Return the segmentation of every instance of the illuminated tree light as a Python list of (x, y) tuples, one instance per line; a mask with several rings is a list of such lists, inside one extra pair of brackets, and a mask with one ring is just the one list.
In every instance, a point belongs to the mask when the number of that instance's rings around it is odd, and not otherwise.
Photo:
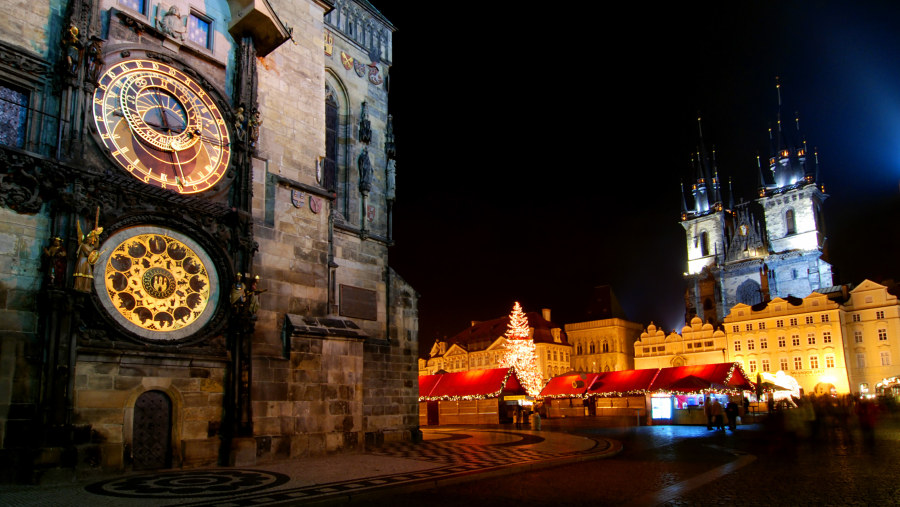
[(537, 357), (535, 345), (529, 331), (528, 320), (519, 303), (515, 302), (506, 334), (506, 349), (504, 355), (500, 359), (499, 364), (500, 368), (510, 368), (515, 369), (518, 379), (529, 396), (538, 396), (542, 388), (542, 376), (537, 363)]

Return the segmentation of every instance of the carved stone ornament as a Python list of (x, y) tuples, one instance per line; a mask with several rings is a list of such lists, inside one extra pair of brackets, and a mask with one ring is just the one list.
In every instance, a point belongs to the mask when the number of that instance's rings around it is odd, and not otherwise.
[(359, 124), (359, 140), (364, 143), (368, 144), (371, 140), (372, 136), (372, 132), (371, 123), (368, 117), (367, 103), (364, 101), (361, 105), (360, 119)]
[(42, 196), (42, 189), (46, 192), (53, 191), (54, 186), (49, 174), (53, 172), (53, 164), (47, 161), (11, 151), (0, 149), (0, 204), (21, 213), (35, 213), (39, 212), (45, 200)]
[(155, 21), (157, 29), (165, 35), (183, 43), (186, 30), (186, 24), (187, 20), (181, 15), (177, 6), (175, 5), (170, 6), (166, 11), (161, 4), (157, 8), (157, 16)]
[(372, 185), (372, 168), (368, 153), (367, 148), (363, 148), (363, 149), (358, 157), (359, 181), (359, 190), (362, 195), (367, 195), (371, 189)]

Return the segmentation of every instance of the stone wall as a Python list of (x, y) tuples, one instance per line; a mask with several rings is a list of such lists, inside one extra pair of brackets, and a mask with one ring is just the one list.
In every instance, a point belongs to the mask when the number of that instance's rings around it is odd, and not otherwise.
[(172, 465), (188, 467), (216, 465), (220, 444), (218, 423), (222, 418), (225, 371), (224, 361), (166, 357), (96, 355), (80, 354), (74, 377), (75, 396), (73, 425), (85, 433), (83, 437), (75, 442), (79, 450), (79, 467), (101, 467), (108, 470), (121, 470), (132, 463), (132, 425), (135, 402), (142, 393), (153, 390), (164, 392), (172, 402)]
[(37, 338), (38, 327), (37, 308), (38, 292), (43, 281), (40, 270), (42, 248), (48, 244), (48, 223), (45, 215), (23, 215), (0, 207), (0, 337), (0, 443), (0, 449), (18, 448), (28, 444), (37, 435), (32, 420), (35, 413), (39, 395), (40, 363), (42, 351)]
[(415, 439), (414, 433), (419, 424), (418, 403), (418, 373), (416, 359), (418, 352), (418, 313), (417, 308), (418, 294), (401, 277), (391, 270), (390, 275), (391, 307), (389, 340), (381, 343), (374, 341), (366, 344), (364, 359), (364, 397), (363, 404), (366, 445), (378, 445), (386, 441)]

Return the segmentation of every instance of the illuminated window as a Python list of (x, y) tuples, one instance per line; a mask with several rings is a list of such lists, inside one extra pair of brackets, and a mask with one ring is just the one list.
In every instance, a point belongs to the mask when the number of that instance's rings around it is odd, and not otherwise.
[(129, 8), (142, 14), (146, 14), (146, 0), (118, 0), (118, 4)]
[(862, 331), (860, 330), (854, 330), (854, 342), (857, 343), (861, 343), (863, 342), (863, 338)]
[(734, 351), (741, 351), (741, 342), (739, 341), (735, 341), (734, 344)]
[(188, 40), (205, 48), (212, 49), (212, 19), (203, 15), (192, 11), (188, 18), (187, 33)]
[(811, 369), (817, 369), (819, 365), (818, 358), (818, 356), (810, 356), (809, 360)]
[(891, 364), (890, 357), (890, 352), (888, 351), (880, 351), (881, 366), (888, 366)]
[(792, 235), (796, 233), (796, 227), (794, 211), (790, 209), (785, 212), (785, 219), (784, 217), (785, 225), (786, 235)]
[(790, 325), (793, 326), (797, 326), (798, 324), (798, 319), (796, 318), (790, 318), (789, 321)]
[(829, 322), (829, 315), (826, 314), (822, 314), (821, 317), (821, 322)]
[(856, 355), (857, 363), (857, 367), (860, 368), (865, 368), (866, 366), (865, 354), (863, 353), (857, 353)]
[(781, 358), (780, 361), (780, 369), (783, 370), (787, 370), (789, 362), (787, 358)]
[(834, 368), (835, 366), (835, 356), (831, 354), (825, 356), (825, 363), (827, 368)]
[(796, 356), (792, 359), (794, 359), (794, 370), (798, 370), (802, 369), (802, 357), (798, 356)]
[(786, 338), (783, 336), (779, 336), (778, 339), (778, 347), (780, 348), (784, 348), (786, 345)]
[(780, 319), (776, 321), (776, 327), (780, 328), (783, 327), (784, 327), (784, 320), (782, 319)]
[(879, 341), (887, 341), (888, 339), (887, 330), (885, 329), (878, 329), (878, 337)]
[(830, 331), (824, 331), (823, 334), (823, 343), (832, 343), (832, 336)]
[(808, 333), (808, 337), (807, 335), (809, 345), (815, 345), (816, 342), (815, 335), (814, 333)]
[(768, 347), (767, 342), (767, 338), (760, 338), (760, 349), (767, 349)]
[(800, 346), (800, 336), (798, 335), (792, 335), (792, 346)]
[(770, 363), (768, 359), (762, 359), (761, 361), (761, 365), (762, 371), (767, 372), (771, 371), (770, 370)]
[(752, 373), (756, 371), (757, 367), (757, 361), (755, 360), (750, 360), (749, 363), (749, 369), (750, 373)]
[(0, 83), (0, 144), (23, 149), (26, 139), (27, 115), (29, 104), (29, 94), (23, 89), (16, 88)]
[(750, 350), (754, 350), (755, 348), (755, 344), (754, 340), (750, 339), (747, 342), (747, 349)]
[(806, 316), (805, 319), (806, 324), (813, 324), (814, 322), (814, 317), (810, 315), (808, 316)]
[(883, 311), (876, 311), (876, 319), (884, 319), (885, 317), (885, 312)]

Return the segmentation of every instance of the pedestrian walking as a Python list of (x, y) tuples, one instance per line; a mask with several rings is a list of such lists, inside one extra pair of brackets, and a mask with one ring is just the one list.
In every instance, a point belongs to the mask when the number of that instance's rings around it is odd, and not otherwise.
[(516, 429), (521, 429), (522, 415), (522, 408), (521, 406), (517, 406), (514, 414), (515, 422)]
[(734, 400), (730, 399), (727, 405), (726, 404), (725, 412), (728, 418), (729, 423), (729, 427), (731, 431), (735, 431), (736, 429), (737, 418), (739, 413), (739, 409), (738, 406)]

